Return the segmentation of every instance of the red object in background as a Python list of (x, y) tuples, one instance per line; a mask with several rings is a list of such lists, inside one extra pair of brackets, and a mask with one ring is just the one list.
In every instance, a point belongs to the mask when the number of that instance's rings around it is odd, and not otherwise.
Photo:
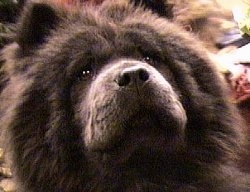
[(235, 70), (230, 72), (233, 75), (229, 76), (229, 79), (232, 90), (232, 94), (233, 100), (234, 100), (238, 103), (242, 101), (244, 101), (250, 98), (250, 66), (239, 64), (240, 65), (235, 65)]

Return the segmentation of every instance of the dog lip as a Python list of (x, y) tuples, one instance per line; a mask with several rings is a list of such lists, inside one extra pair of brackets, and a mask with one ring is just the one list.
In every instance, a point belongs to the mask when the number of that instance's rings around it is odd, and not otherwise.
[[(163, 154), (182, 149), (184, 145), (184, 136), (181, 131), (176, 128), (171, 129), (159, 121), (158, 116), (154, 117), (151, 113), (156, 114), (153, 112), (151, 112), (145, 116), (141, 117), (141, 112), (139, 111), (136, 115), (126, 120), (123, 124), (123, 134), (118, 137), (114, 138), (115, 139), (103, 148), (89, 149), (89, 152), (94, 153), (101, 155), (101, 154), (106, 156), (105, 162), (106, 161), (117, 163), (123, 163), (128, 161), (132, 155), (137, 153), (137, 151), (152, 152), (158, 152)], [(138, 119), (135, 121), (131, 120), (133, 119)]]

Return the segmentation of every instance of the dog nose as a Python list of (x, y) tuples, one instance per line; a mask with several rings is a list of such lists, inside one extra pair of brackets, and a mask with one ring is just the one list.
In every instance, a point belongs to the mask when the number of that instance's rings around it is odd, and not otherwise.
[(120, 87), (133, 85), (137, 85), (141, 84), (145, 82), (149, 79), (149, 73), (145, 68), (137, 66), (133, 66), (123, 69), (119, 75), (118, 80), (117, 82)]

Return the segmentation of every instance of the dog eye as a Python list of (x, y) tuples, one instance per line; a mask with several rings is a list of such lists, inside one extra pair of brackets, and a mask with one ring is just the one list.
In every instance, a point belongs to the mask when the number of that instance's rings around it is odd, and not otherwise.
[(148, 56), (144, 56), (142, 60), (142, 61), (151, 65), (155, 65), (156, 64), (156, 60), (152, 57)]
[(142, 54), (142, 61), (153, 66), (158, 66), (162, 64), (163, 63), (163, 59), (160, 53), (156, 52), (155, 53), (153, 52), (150, 53)]
[(148, 63), (152, 62), (152, 58), (148, 57), (150, 56), (145, 56), (143, 59), (143, 61)]
[(78, 79), (81, 80), (85, 81), (93, 77), (94, 76), (94, 72), (93, 68), (91, 64), (88, 64), (86, 65), (80, 70), (78, 75)]

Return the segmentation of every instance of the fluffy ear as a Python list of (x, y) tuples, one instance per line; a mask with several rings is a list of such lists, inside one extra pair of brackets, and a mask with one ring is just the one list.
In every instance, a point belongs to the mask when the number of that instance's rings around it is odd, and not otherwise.
[(24, 52), (28, 51), (43, 43), (46, 39), (46, 38), (50, 33), (53, 28), (55, 28), (59, 21), (59, 14), (55, 7), (46, 3), (32, 3), (26, 7), (20, 20), (19, 25), (17, 31), (17, 42), (22, 50)]

